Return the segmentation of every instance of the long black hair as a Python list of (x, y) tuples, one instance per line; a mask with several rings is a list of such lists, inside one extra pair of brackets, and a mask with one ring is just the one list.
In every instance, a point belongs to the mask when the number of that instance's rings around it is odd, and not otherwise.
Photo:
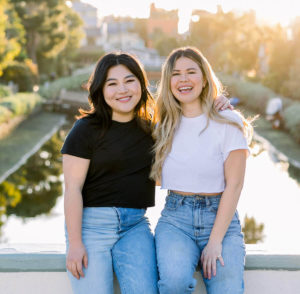
[(80, 108), (81, 117), (92, 117), (97, 118), (97, 123), (100, 123), (103, 135), (111, 125), (112, 121), (112, 109), (105, 101), (103, 93), (103, 88), (110, 68), (119, 65), (125, 66), (130, 72), (136, 76), (140, 83), (141, 87), (141, 98), (134, 110), (134, 115), (138, 123), (145, 131), (150, 133), (154, 117), (154, 100), (148, 89), (149, 82), (148, 81), (144, 70), (140, 63), (135, 57), (128, 53), (120, 52), (112, 52), (114, 53), (109, 53), (100, 58), (97, 63), (95, 69), (86, 86), (89, 92), (90, 110), (87, 111)]

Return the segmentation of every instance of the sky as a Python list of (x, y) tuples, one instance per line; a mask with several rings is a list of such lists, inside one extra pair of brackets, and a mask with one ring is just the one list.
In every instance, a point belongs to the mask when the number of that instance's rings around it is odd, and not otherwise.
[(104, 0), (82, 0), (82, 2), (89, 3), (98, 8), (98, 12), (101, 17), (104, 16), (113, 14), (117, 16), (127, 16), (143, 18), (148, 18), (150, 11), (150, 5), (153, 1), (156, 7), (168, 10), (175, 9), (179, 9), (179, 33), (183, 33), (187, 30), (192, 9), (203, 9), (212, 12), (216, 12), (217, 8), (217, 5), (221, 5), (225, 13), (232, 10), (242, 11), (255, 10), (258, 18), (272, 24), (280, 23), (285, 26), (289, 24), (290, 20), (296, 16), (300, 16), (300, 0), (222, 0), (185, 0), (181, 1), (167, 0)]

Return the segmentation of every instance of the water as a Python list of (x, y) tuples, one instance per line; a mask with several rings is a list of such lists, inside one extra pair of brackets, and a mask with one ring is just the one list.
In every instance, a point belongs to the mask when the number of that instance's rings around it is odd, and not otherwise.
[[(299, 212), (300, 202), (300, 171), (292, 167), (288, 163), (278, 159), (276, 155), (268, 153), (257, 141), (252, 147), (253, 155), (248, 158), (245, 182), (238, 206), (239, 213), (242, 224), (246, 215), (255, 219), (256, 223), (264, 225), (263, 233), (264, 237), (263, 241), (257, 244), (263, 249), (284, 253), (300, 253), (300, 236), (299, 232), (300, 216)], [(8, 180), (15, 181), (13, 187), (22, 191), (23, 198), (15, 208), (7, 207), (7, 212), (0, 211), (0, 216), (3, 223), (0, 227), (1, 233), (0, 237), (1, 243), (32, 243), (36, 244), (51, 243), (64, 243), (64, 226), (63, 207), (61, 165), (59, 150), (63, 140), (64, 131), (57, 134), (35, 155), (15, 174)], [(156, 207), (148, 209), (147, 213), (153, 229), (156, 224), (166, 196), (166, 191), (156, 187)], [(18, 201), (17, 196), (10, 201)], [(3, 183), (0, 187), (0, 201), (1, 193)]]

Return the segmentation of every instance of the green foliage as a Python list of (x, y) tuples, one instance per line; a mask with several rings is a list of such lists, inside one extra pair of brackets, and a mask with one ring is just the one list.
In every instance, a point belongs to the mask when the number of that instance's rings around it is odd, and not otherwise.
[(286, 127), (297, 141), (298, 142), (300, 143), (300, 103), (298, 102), (292, 104), (283, 111), (283, 115)]
[(9, 63), (5, 69), (3, 73), (2, 80), (8, 83), (9, 81), (13, 81), (14, 83), (18, 85), (18, 88), (20, 92), (24, 92), (26, 91), (31, 92), (35, 83), (37, 83), (37, 73), (34, 69), (34, 66), (31, 66), (30, 62), (26, 63), (24, 62), (20, 62), (14, 61), (10, 63)]
[[(83, 35), (83, 32), (81, 28), (82, 24), (80, 18), (72, 9), (67, 6), (66, 1), (62, 0), (49, 0), (45, 1), (37, 0), (22, 1), (16, 0), (10, 0), (18, 14), (26, 31), (26, 49), (28, 57), (37, 65), (38, 63), (39, 73), (49, 74), (53, 71), (57, 73), (62, 73), (67, 72), (66, 67), (75, 49), (79, 46), (79, 42)], [(57, 69), (59, 66), (59, 72)]]
[[(265, 114), (266, 106), (270, 98), (278, 97), (278, 95), (270, 89), (258, 83), (255, 83), (243, 80), (227, 75), (223, 74), (219, 74), (220, 79), (225, 86), (226, 84), (226, 89), (230, 96), (234, 96), (238, 97), (243, 105), (250, 110), (255, 111), (256, 113), (264, 115)], [(296, 141), (300, 143), (300, 103), (296, 102), (293, 100), (285, 97), (281, 97), (283, 104), (283, 116), (285, 127), (290, 133)]]
[(82, 90), (82, 85), (87, 82), (88, 78), (89, 78), (89, 74), (83, 74), (79, 75), (68, 77), (61, 78), (49, 83), (47, 87), (46, 85), (40, 87), (39, 92), (40, 95), (48, 99), (56, 99), (59, 95), (60, 92), (63, 88), (67, 90)]
[[(36, 106), (42, 102), (42, 98), (37, 94), (33, 93), (20, 93), (4, 98), (0, 101), (0, 106), (7, 109), (7, 110), (13, 114), (13, 116), (30, 114)], [(5, 116), (5, 112), (4, 110), (4, 114)], [(0, 118), (1, 120), (1, 116), (0, 114)]]
[(244, 219), (244, 225), (242, 229), (242, 230), (244, 234), (245, 243), (248, 244), (257, 244), (258, 242), (262, 242), (264, 238), (263, 232), (264, 228), (264, 224), (257, 224), (254, 218), (255, 217), (250, 217), (250, 218), (246, 215)]
[(262, 114), (265, 113), (266, 106), (269, 99), (278, 96), (272, 90), (260, 84), (247, 81), (224, 74), (218, 74), (219, 78), (226, 87), (227, 92), (232, 96), (236, 96), (240, 99), (242, 104), (248, 108)]
[(77, 68), (80, 68), (85, 66), (88, 65), (96, 63), (99, 58), (105, 53), (102, 48), (89, 49), (82, 47), (84, 48), (80, 48), (72, 58), (72, 63), (74, 63)]
[(24, 30), (12, 6), (9, 2), (5, 0), (1, 0), (0, 3), (0, 77), (3, 73), (3, 70), (7, 67), (8, 63), (14, 60), (21, 52), (21, 46), (23, 45), (24, 37)]
[(0, 99), (4, 97), (12, 95), (12, 91), (11, 90), (8, 86), (2, 85), (0, 85)]
[(251, 12), (245, 13), (242, 15), (238, 15), (232, 12), (224, 13), (221, 9), (216, 14), (204, 13), (200, 16), (198, 21), (191, 23), (190, 32), (189, 43), (199, 48), (204, 54), (215, 69), (221, 70), (230, 73), (245, 73), (252, 70), (256, 70), (258, 62), (258, 50), (263, 37), (255, 20), (255, 15)]
[(3, 106), (0, 104), (0, 124), (4, 122), (7, 122), (12, 116), (13, 118), (13, 114), (12, 113), (7, 107)]

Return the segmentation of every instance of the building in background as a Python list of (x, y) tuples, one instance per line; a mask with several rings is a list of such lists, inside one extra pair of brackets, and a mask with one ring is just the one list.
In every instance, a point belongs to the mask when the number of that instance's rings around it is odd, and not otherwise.
[(170, 37), (177, 37), (178, 33), (178, 23), (179, 19), (178, 14), (178, 9), (169, 11), (160, 8), (156, 8), (154, 3), (152, 3), (150, 7), (150, 14), (149, 18), (147, 22), (147, 32), (149, 40), (148, 44), (146, 45), (149, 47), (153, 47), (153, 43), (151, 39), (156, 33), (162, 33), (167, 35)]
[(72, 2), (72, 6), (73, 10), (77, 12), (83, 21), (84, 27), (85, 36), (82, 40), (81, 43), (81, 47), (90, 47), (101, 46), (102, 42), (101, 26), (97, 8), (89, 4), (81, 2), (82, 1), (76, 0)]

